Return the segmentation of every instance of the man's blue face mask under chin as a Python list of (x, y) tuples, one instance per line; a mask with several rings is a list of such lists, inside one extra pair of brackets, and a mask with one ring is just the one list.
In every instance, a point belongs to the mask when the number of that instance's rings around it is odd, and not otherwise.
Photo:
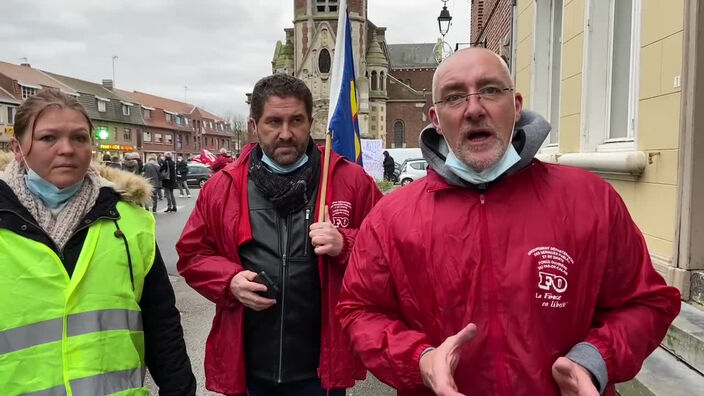
[(481, 171), (476, 171), (457, 158), (450, 148), (445, 161), (446, 166), (456, 175), (466, 181), (472, 184), (483, 184), (491, 182), (503, 174), (521, 159), (519, 155), (510, 142), (502, 157), (497, 163), (490, 167)]
[(515, 118), (514, 120), (511, 135), (508, 140), (508, 146), (500, 159), (495, 164), (488, 168), (478, 172), (457, 158), (450, 145), (446, 142), (448, 149), (448, 154), (445, 161), (446, 166), (456, 175), (462, 179), (472, 184), (484, 184), (495, 180), (514, 165), (519, 162), (521, 158), (513, 146), (512, 142), (515, 131)]

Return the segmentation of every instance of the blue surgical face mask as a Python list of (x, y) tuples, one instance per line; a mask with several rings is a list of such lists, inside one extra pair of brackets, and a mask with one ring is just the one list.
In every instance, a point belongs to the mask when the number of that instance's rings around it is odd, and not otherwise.
[(496, 179), (521, 160), (520, 156), (515, 149), (512, 143), (515, 125), (515, 119), (509, 141), (508, 147), (499, 161), (491, 167), (479, 172), (476, 171), (457, 158), (448, 144), (448, 154), (445, 161), (446, 166), (456, 175), (466, 181), (472, 184), (483, 184), (488, 183)]
[(494, 180), (504, 173), (521, 159), (512, 144), (510, 144), (501, 159), (495, 165), (480, 172), (476, 171), (458, 159), (451, 150), (449, 150), (445, 163), (451, 171), (459, 177), (468, 182), (474, 184), (481, 184), (488, 183)]
[(27, 168), (27, 173), (25, 176), (25, 181), (27, 186), (31, 193), (40, 198), (45, 205), (50, 209), (55, 209), (66, 203), (69, 200), (81, 189), (83, 180), (71, 186), (61, 189), (57, 187), (37, 174), (35, 171), (28, 167)]
[(36, 196), (50, 209), (56, 209), (63, 205), (75, 195), (82, 188), (83, 180), (71, 186), (61, 189), (50, 182), (44, 179), (31, 168), (27, 164), (25, 157), (20, 146), (20, 149), (27, 172), (25, 176), (25, 182), (27, 187), (32, 194)]
[(287, 174), (292, 172), (296, 170), (302, 166), (308, 161), (308, 157), (305, 152), (294, 164), (284, 167), (280, 165), (270, 158), (264, 153), (262, 151), (262, 160), (274, 173), (281, 174)]

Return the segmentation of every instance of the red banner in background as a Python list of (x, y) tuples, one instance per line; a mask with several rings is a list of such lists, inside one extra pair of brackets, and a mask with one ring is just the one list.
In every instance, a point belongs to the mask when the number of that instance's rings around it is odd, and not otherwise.
[(215, 161), (216, 157), (213, 153), (205, 149), (203, 149), (201, 154), (202, 155), (191, 158), (192, 161), (201, 163), (207, 165), (212, 166)]

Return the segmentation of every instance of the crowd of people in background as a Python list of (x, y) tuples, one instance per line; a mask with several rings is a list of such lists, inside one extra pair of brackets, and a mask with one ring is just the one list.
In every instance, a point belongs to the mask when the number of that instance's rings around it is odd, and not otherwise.
[[(101, 163), (108, 167), (124, 170), (142, 176), (150, 182), (153, 188), (151, 206), (147, 205), (145, 209), (157, 212), (158, 201), (167, 200), (167, 208), (164, 212), (177, 212), (174, 191), (178, 187), (179, 193), (179, 198), (191, 198), (191, 193), (187, 182), (189, 171), (188, 163), (193, 159), (178, 155), (175, 162), (171, 151), (160, 155), (149, 154), (145, 164), (140, 154), (136, 152), (125, 153), (122, 159), (117, 155), (104, 154)], [(217, 172), (234, 161), (234, 157), (225, 148), (221, 148), (214, 162), (210, 167), (213, 172)]]

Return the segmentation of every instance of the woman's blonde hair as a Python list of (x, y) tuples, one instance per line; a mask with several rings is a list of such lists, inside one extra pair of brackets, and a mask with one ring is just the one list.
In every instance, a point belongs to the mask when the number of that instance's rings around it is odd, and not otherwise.
[(15, 132), (15, 137), (18, 141), (22, 139), (26, 132), (30, 131), (30, 149), (24, 154), (29, 154), (32, 147), (32, 139), (37, 118), (47, 109), (51, 107), (61, 109), (69, 109), (74, 110), (82, 114), (85, 118), (89, 128), (89, 132), (92, 141), (92, 135), (93, 125), (84, 107), (78, 101), (75, 97), (62, 93), (59, 89), (51, 88), (44, 88), (35, 95), (28, 98), (19, 108), (16, 114), (14, 126)]

